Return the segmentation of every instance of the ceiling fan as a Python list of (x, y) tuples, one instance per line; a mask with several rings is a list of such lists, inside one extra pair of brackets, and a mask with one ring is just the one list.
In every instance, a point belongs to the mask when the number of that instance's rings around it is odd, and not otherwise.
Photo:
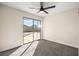
[(45, 10), (57, 7), (55, 5), (47, 7), (44, 8), (44, 2), (40, 2), (40, 8), (30, 8), (33, 9), (38, 9), (40, 10), (36, 13), (43, 12), (45, 12), (47, 14), (49, 13)]

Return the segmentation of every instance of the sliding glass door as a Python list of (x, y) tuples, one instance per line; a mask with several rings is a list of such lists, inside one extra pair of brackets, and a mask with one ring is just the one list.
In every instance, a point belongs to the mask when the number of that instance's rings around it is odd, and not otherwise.
[(27, 43), (32, 42), (32, 41), (40, 39), (41, 27), (41, 21), (37, 20), (36, 20), (29, 18), (24, 17), (23, 20), (24, 24), (23, 22), (23, 26), (24, 38), (24, 44)]

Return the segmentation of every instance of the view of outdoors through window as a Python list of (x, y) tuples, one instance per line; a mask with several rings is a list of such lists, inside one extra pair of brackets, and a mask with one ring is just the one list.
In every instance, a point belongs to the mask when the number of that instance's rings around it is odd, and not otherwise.
[(24, 27), (23, 26), (24, 33), (24, 43), (33, 42), (31, 41), (36, 40), (40, 39), (41, 26), (41, 21), (37, 20), (35, 20), (28, 18), (23, 18), (24, 24), (23, 23)]

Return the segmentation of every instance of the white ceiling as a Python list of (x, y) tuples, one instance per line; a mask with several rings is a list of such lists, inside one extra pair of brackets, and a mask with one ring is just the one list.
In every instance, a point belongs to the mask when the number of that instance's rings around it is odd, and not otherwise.
[[(11, 7), (25, 11), (30, 12), (28, 13), (32, 13), (39, 16), (44, 16), (42, 17), (46, 16), (48, 14), (42, 13), (36, 13), (40, 10), (38, 9), (30, 9), (31, 7), (36, 8), (40, 8), (40, 3), (38, 2), (2, 2), (4, 3), (0, 3), (6, 5), (10, 7)], [(45, 11), (48, 11), (49, 14), (48, 15), (50, 15), (54, 14), (68, 10), (74, 8), (79, 7), (79, 3), (77, 2), (45, 2), (44, 5), (44, 7), (53, 6), (51, 5), (56, 5), (56, 8), (53, 8)]]

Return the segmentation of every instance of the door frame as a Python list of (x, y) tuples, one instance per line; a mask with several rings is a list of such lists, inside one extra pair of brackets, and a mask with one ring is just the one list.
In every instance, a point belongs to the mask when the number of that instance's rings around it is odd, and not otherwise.
[[(40, 26), (42, 26), (41, 20), (31, 18), (23, 16), (22, 21), (23, 19), (23, 26), (24, 24), (24, 18), (28, 19), (32, 19), (33, 21), (33, 26), (34, 24), (34, 20), (39, 21), (40, 21)], [(34, 41), (34, 31), (33, 34), (33, 41), (27, 42), (29, 43), (24, 43), (24, 31), (23, 32), (23, 45), (36, 41), (35, 39)], [(40, 40), (41, 38), (41, 30), (40, 31)], [(40, 27), (41, 28), (42, 30), (42, 27)], [(23, 28), (24, 29), (24, 25)], [(37, 31), (37, 33), (38, 33), (38, 32)]]

